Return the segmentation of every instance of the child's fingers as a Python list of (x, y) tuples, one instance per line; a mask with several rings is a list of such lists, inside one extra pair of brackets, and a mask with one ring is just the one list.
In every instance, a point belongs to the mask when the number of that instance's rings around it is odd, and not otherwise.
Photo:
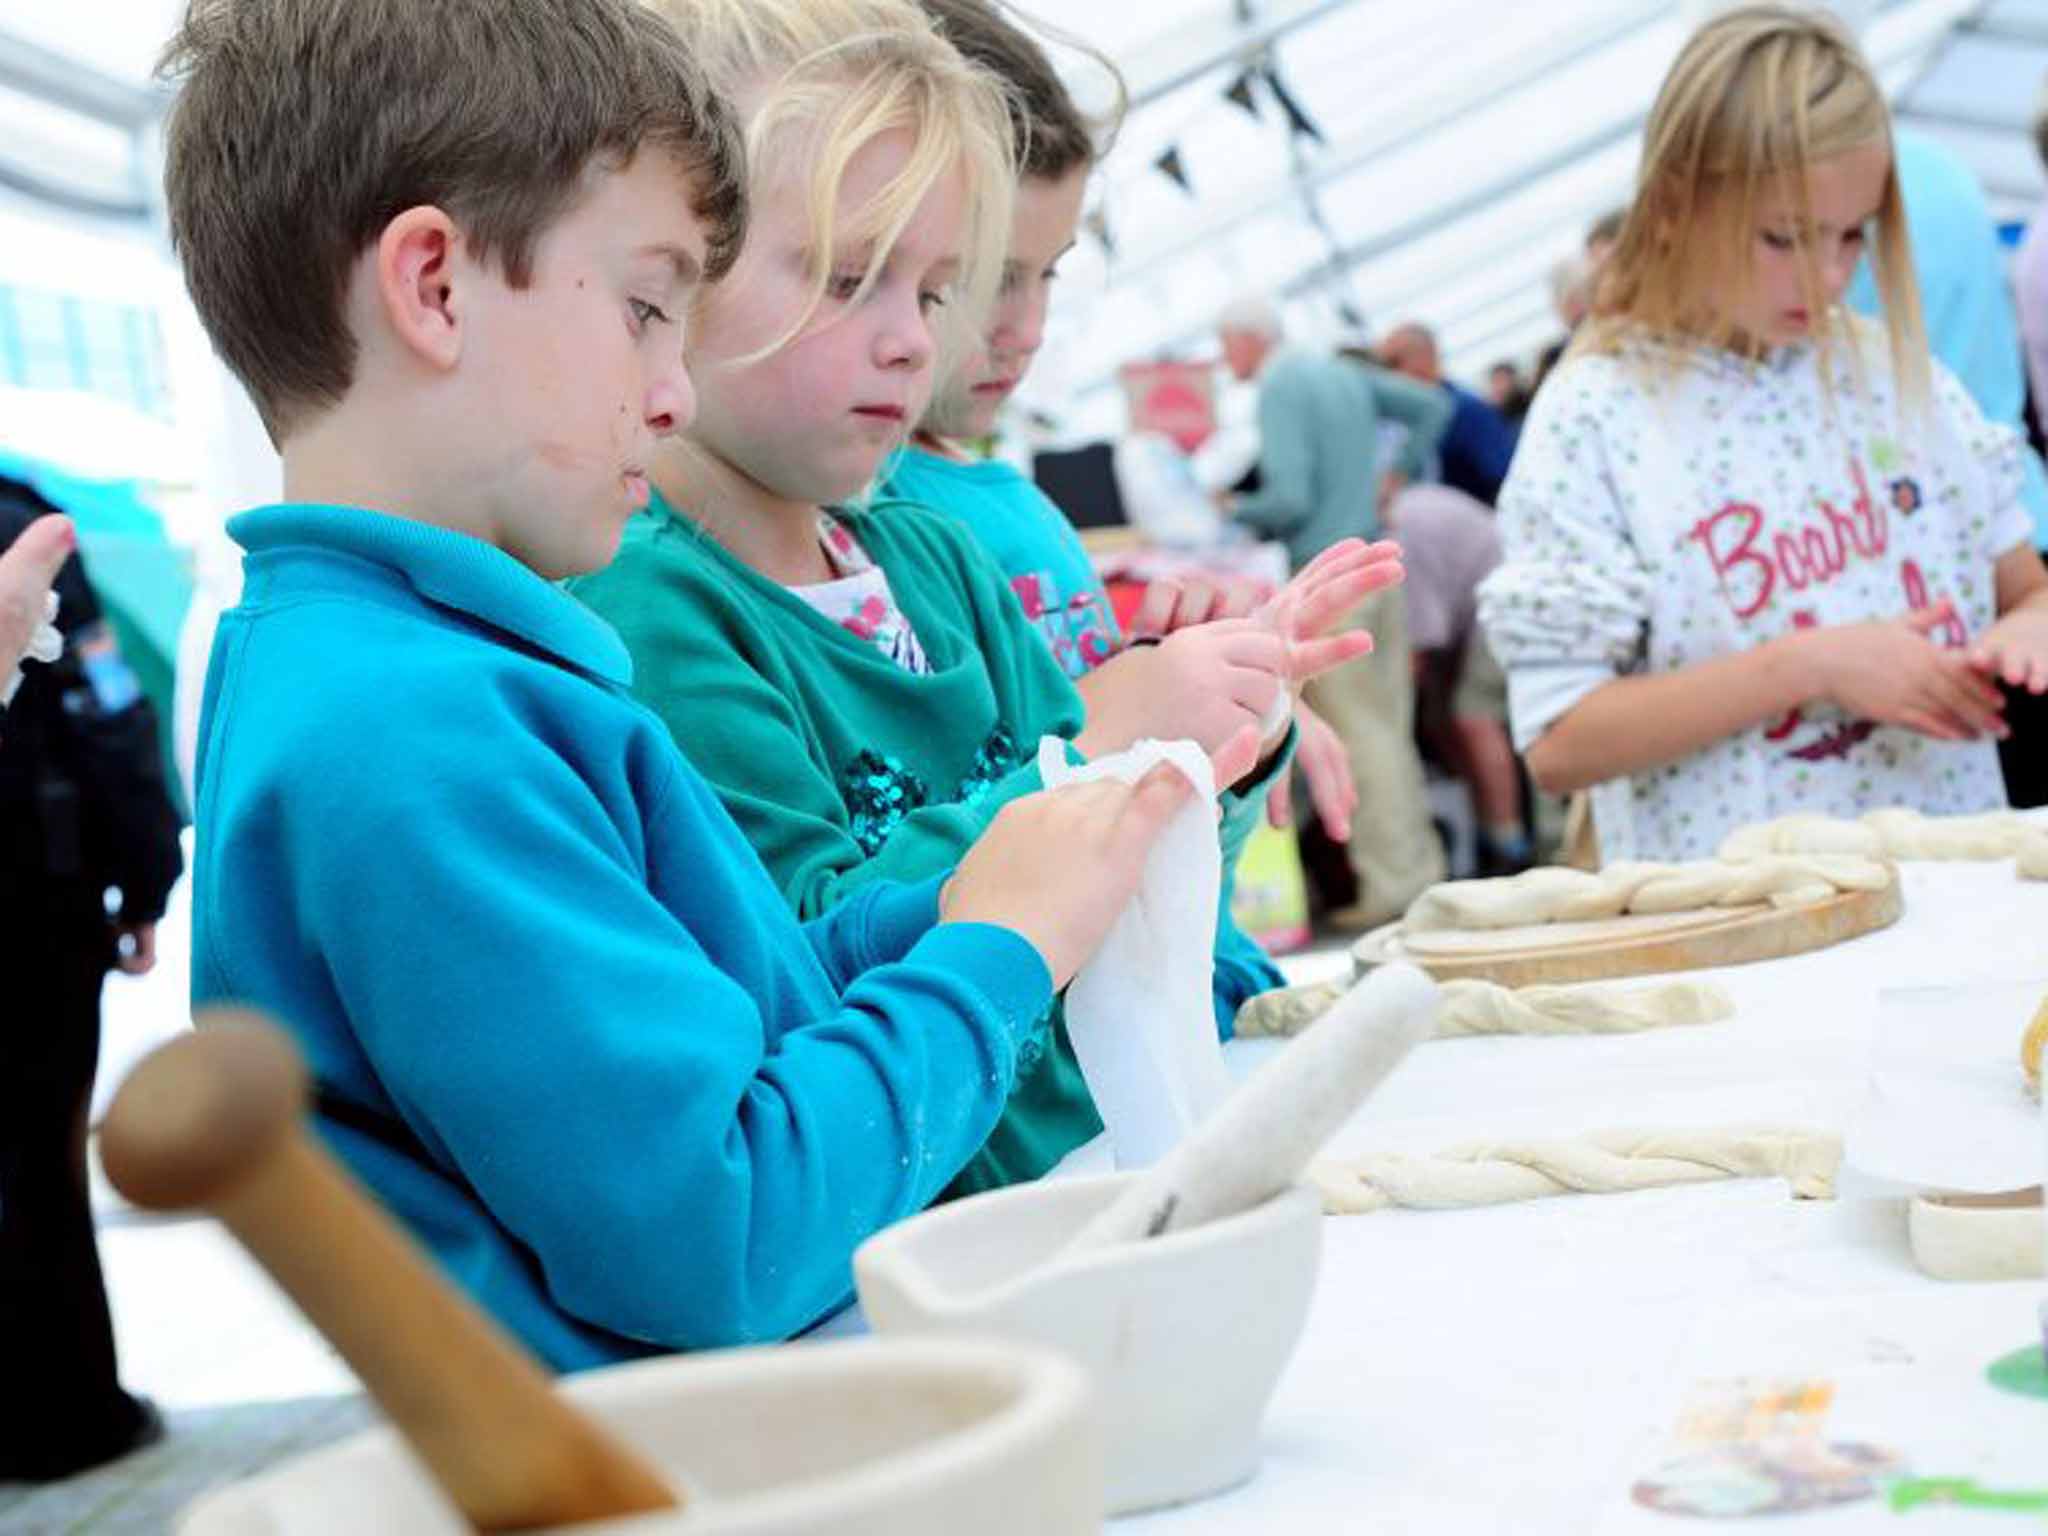
[(1174, 605), (1174, 623), (1170, 629), (1185, 629), (1190, 625), (1204, 625), (1217, 615), (1217, 585), (1201, 575), (1185, 575), (1180, 580), (1180, 602)]
[(1904, 618), (1906, 625), (1917, 633), (1926, 635), (1951, 621), (1955, 616), (1955, 611), (1951, 600), (1944, 598), (1925, 607), (1909, 611)]
[(1180, 586), (1177, 578), (1159, 578), (1148, 584), (1130, 626), (1133, 638), (1154, 638), (1168, 634), (1180, 597)]
[(1335, 842), (1348, 844), (1351, 818), (1357, 806), (1356, 788), (1347, 763), (1341, 756), (1332, 761), (1322, 761), (1312, 768), (1304, 765), (1312, 800), (1324, 830)]
[(1298, 635), (1320, 634), (1341, 621), (1370, 595), (1402, 583), (1405, 578), (1404, 568), (1398, 563), (1379, 562), (1343, 573), (1302, 596), (1293, 615), (1292, 632)]
[(1981, 734), (2002, 732), (2002, 721), (1996, 712), (1985, 707), (1975, 695), (1957, 685), (1952, 679), (1944, 679), (1934, 684), (1931, 704), (1940, 714), (1960, 727), (1966, 739), (1974, 740)]
[(1958, 741), (1966, 739), (1960, 728), (1938, 718), (1930, 712), (1922, 709), (1909, 707), (1900, 712), (1900, 722), (1910, 729), (1937, 740)]
[(0, 677), (26, 651), (45, 614), (45, 598), (59, 571), (76, 547), (75, 528), (68, 518), (59, 514), (48, 514), (31, 523), (0, 556)]
[(1994, 677), (1988, 677), (1965, 662), (1944, 655), (1942, 659), (1942, 675), (1969, 700), (1977, 710), (2003, 716), (2004, 695)]
[(1277, 777), (1268, 796), (1266, 811), (1268, 824), (1278, 830), (1286, 830), (1292, 826), (1293, 820), (1291, 775), (1283, 774)]
[(1373, 547), (1360, 538), (1350, 536), (1324, 548), (1296, 573), (1288, 584), (1293, 587), (1311, 583), (1322, 573), (1332, 568), (1367, 556)]
[(1288, 677), (1298, 684), (1373, 652), (1374, 640), (1370, 633), (1362, 629), (1347, 631), (1324, 639), (1300, 641), (1291, 647)]

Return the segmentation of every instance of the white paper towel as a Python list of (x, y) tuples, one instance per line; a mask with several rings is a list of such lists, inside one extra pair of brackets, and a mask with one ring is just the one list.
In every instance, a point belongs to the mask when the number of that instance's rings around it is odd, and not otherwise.
[(1075, 1055), (1108, 1131), (1119, 1168), (1146, 1168), (1165, 1154), (1228, 1097), (1232, 1082), (1222, 1060), (1211, 998), (1221, 863), (1213, 772), (1207, 755), (1192, 741), (1144, 741), (1080, 767), (1068, 762), (1063, 740), (1047, 736), (1038, 749), (1041, 777), (1048, 788), (1106, 777), (1133, 783), (1160, 761), (1171, 762), (1196, 789), (1155, 842), (1137, 890), (1095, 955), (1069, 985), (1065, 1019)]
[(2030, 1186), (2043, 1178), (2043, 1134), (2039, 1111), (2024, 1092), (2018, 1044), (2045, 987), (2041, 980), (1889, 988), (1880, 990), (1865, 1099), (1847, 1128), (1846, 1161), (1863, 1171), (1923, 1188), (1988, 1193)]

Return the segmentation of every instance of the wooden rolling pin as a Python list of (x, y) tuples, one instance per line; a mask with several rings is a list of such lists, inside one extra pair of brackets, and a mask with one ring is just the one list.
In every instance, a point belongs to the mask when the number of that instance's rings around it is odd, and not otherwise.
[(102, 1160), (113, 1185), (138, 1206), (165, 1211), (205, 1206), (227, 1225), (339, 1351), (468, 1521), (483, 1532), (519, 1531), (676, 1507), (682, 1500), (642, 1458), (553, 1392), (548, 1376), (523, 1350), (431, 1268), (428, 1261), (302, 1127), (307, 1085), (303, 1063), (284, 1036), (252, 1013), (223, 1009), (200, 1015), (201, 1032), (172, 1041), (145, 1060), (121, 1087), (101, 1130)]
[(1312, 1030), (1298, 1037), (1232, 1094), (1207, 1120), (1077, 1233), (1062, 1252), (1070, 1254), (1192, 1227), (1262, 1205), (1293, 1183), (1337, 1128), (1435, 1027), (1440, 992), (1428, 976), (1413, 964), (1397, 963), (1377, 968), (1338, 999)]

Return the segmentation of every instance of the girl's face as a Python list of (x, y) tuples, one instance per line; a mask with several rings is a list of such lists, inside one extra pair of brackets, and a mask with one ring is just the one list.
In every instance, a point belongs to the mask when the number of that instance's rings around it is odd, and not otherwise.
[(1879, 142), (1813, 162), (1806, 182), (1813, 226), (1803, 228), (1796, 206), (1771, 193), (1760, 200), (1756, 226), (1751, 233), (1747, 291), (1728, 305), (1728, 316), (1742, 334), (1766, 345), (1784, 345), (1808, 338), (1815, 327), (1801, 273), (1808, 248), (1820, 282), (1819, 300), (1830, 310), (1840, 302), (1864, 253), (1869, 230), (1882, 204), (1891, 164), (1888, 147)]
[(1088, 176), (1087, 165), (1078, 165), (1057, 179), (1026, 177), (1018, 185), (1010, 244), (1000, 290), (981, 351), (947, 380), (924, 425), (937, 435), (970, 438), (988, 435), (1000, 408), (1025, 376), (1043, 340), (1046, 314), (1058, 264), (1074, 243)]
[[(761, 360), (734, 364), (784, 335), (808, 301), (812, 236), (800, 174), (768, 174), (759, 189), (744, 250), (731, 275), (708, 292), (697, 323), (694, 370), (699, 412), (686, 436), (776, 500), (810, 506), (842, 501), (860, 492), (926, 409), (931, 387), (937, 315), (959, 266), (966, 202), (964, 177), (956, 171), (931, 189), (898, 239), (864, 298), (853, 299), (870, 261), (867, 249), (833, 250), (827, 294), (799, 335)], [(838, 190), (836, 225), (845, 229), (901, 169), (912, 151), (909, 132), (899, 130), (873, 138), (851, 158)]]

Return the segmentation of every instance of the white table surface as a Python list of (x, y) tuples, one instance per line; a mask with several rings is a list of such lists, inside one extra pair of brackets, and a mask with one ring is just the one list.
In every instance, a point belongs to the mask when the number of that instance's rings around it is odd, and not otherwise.
[[(1990, 1488), (2048, 1486), (2048, 1403), (1994, 1391), (1982, 1379), (1988, 1361), (2038, 1337), (2043, 1283), (1953, 1286), (1922, 1277), (1906, 1248), (1905, 1191), (1848, 1172), (1835, 1202), (1794, 1202), (1779, 1181), (1746, 1181), (1451, 1212), (1384, 1212), (1326, 1222), (1324, 1270), (1302, 1341), (1268, 1411), (1262, 1470), (1241, 1489), (1199, 1504), (1115, 1523), (1131, 1533), (1680, 1531), (1698, 1523), (1637, 1508), (1629, 1487), (1660, 1460), (1681, 1402), (1698, 1380), (1739, 1376), (1828, 1378), (1837, 1386), (1826, 1438), (1871, 1441), (1902, 1453), (1917, 1476), (1973, 1476)], [(1425, 1044), (1337, 1138), (1331, 1151), (1429, 1151), (1491, 1135), (1563, 1135), (1602, 1128), (1777, 1121), (1841, 1129), (1861, 1097), (1878, 987), (1975, 980), (2048, 980), (2048, 886), (2017, 881), (2009, 863), (1905, 866), (1906, 915), (1892, 929), (1810, 955), (1714, 972), (1738, 1003), (1726, 1024), (1619, 1037), (1465, 1039)], [(2039, 1527), (2024, 1517), (1932, 1509), (1901, 1517), (1874, 1501), (1818, 1514), (1770, 1517), (1773, 1528), (1824, 1531)], [(1276, 1046), (1246, 1041), (1229, 1047), (1234, 1067), (1249, 1067)]]

